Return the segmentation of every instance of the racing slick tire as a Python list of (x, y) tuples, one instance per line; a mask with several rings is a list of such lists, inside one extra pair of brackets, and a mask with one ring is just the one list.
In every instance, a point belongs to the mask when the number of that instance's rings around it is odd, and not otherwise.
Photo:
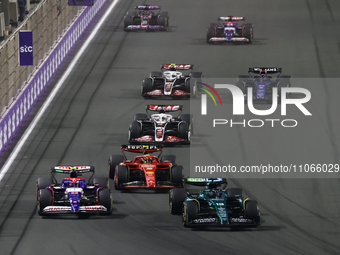
[[(281, 89), (284, 87), (291, 87), (291, 76), (285, 75), (283, 77), (283, 75), (279, 77), (279, 82), (277, 88), (278, 86), (279, 103), (281, 103)], [(290, 93), (285, 97), (290, 97)]]
[(109, 179), (106, 177), (94, 177), (92, 182), (93, 184), (97, 184), (104, 189), (108, 189), (109, 187)]
[(193, 114), (182, 114), (181, 116), (180, 114), (180, 119), (184, 121), (189, 124), (191, 135), (194, 135), (195, 128), (194, 123), (194, 119)]
[(215, 27), (217, 26), (217, 23), (211, 23), (207, 30), (206, 38), (206, 42), (209, 44), (213, 44), (214, 42), (209, 41), (212, 37), (216, 37), (216, 31)]
[(249, 75), (239, 75), (237, 79), (238, 82), (246, 82), (250, 80), (250, 79)]
[(109, 177), (110, 179), (114, 179), (116, 168), (117, 164), (118, 165), (125, 160), (125, 159), (123, 155), (111, 155), (109, 156), (108, 165)]
[(253, 40), (254, 34), (254, 28), (252, 23), (248, 23), (244, 24), (245, 27), (243, 32), (243, 36), (249, 40), (249, 41), (245, 43), (250, 44), (251, 44)]
[(129, 142), (133, 142), (133, 140), (132, 139), (140, 137), (142, 133), (141, 127), (139, 122), (135, 121), (130, 124), (129, 133)]
[(122, 190), (122, 184), (128, 182), (128, 170), (127, 166), (118, 165), (116, 171), (117, 179), (115, 180), (114, 187), (117, 190)]
[(186, 189), (182, 188), (173, 188), (175, 189), (171, 189), (169, 193), (169, 209), (171, 214), (176, 215), (180, 215), (182, 212), (183, 202), (185, 201), (187, 194)]
[(187, 123), (183, 123), (183, 122), (179, 124), (179, 137), (183, 139), (186, 139), (187, 140), (187, 144), (190, 144), (190, 131), (189, 124)]
[(109, 189), (101, 189), (103, 190), (99, 190), (98, 196), (99, 204), (105, 206), (107, 210), (106, 212), (102, 212), (99, 214), (104, 215), (110, 215), (112, 212), (112, 200), (111, 193)]
[(181, 187), (183, 186), (183, 167), (184, 166), (178, 165), (171, 167), (171, 176), (170, 181), (175, 185)]
[(235, 86), (236, 85), (240, 90), (241, 88), (242, 93), (245, 94), (246, 94), (245, 87), (243, 82), (238, 82), (240, 81), (236, 82)]
[(163, 161), (170, 161), (174, 167), (177, 163), (176, 162), (176, 158), (178, 158), (174, 155), (164, 155), (160, 157), (160, 162), (163, 163), (165, 162)]
[(132, 31), (128, 29), (127, 28), (127, 27), (133, 24), (133, 20), (134, 12), (127, 12), (124, 17), (124, 31)]
[(146, 78), (143, 80), (141, 94), (143, 97), (147, 97), (150, 95), (145, 94), (153, 90), (153, 83), (151, 78)]
[(158, 77), (162, 77), (162, 72), (156, 71), (154, 71), (150, 73), (150, 78)]
[(148, 118), (147, 114), (141, 113), (137, 113), (139, 114), (135, 114), (133, 118), (134, 121), (143, 120), (149, 119)]
[(203, 86), (202, 87), (203, 76), (202, 72), (193, 72), (190, 74), (191, 78), (194, 78), (195, 83), (192, 85), (196, 85), (196, 91), (197, 89), (198, 88), (202, 88)]
[(168, 12), (161, 12), (159, 18), (159, 25), (164, 27), (164, 28), (160, 30), (164, 31), (168, 31), (167, 30), (169, 26), (169, 21)]
[(241, 198), (242, 200), (242, 192), (243, 194), (242, 188), (230, 188), (226, 190), (227, 198), (235, 199), (236, 198)]
[(197, 96), (197, 88), (195, 79), (191, 78), (190, 78), (186, 80), (184, 86), (185, 86), (184, 90), (186, 91), (184, 92), (190, 93), (189, 97), (192, 98), (196, 98)]
[(257, 201), (253, 200), (248, 200), (246, 201), (245, 202), (245, 218), (250, 219), (252, 219), (259, 223), (260, 219), (260, 217), (259, 215)]
[(37, 210), (39, 215), (41, 216), (46, 215), (43, 211), (44, 208), (52, 205), (52, 194), (50, 190), (45, 189), (41, 189), (40, 191), (39, 189), (39, 194), (37, 204)]
[(44, 189), (49, 186), (49, 185), (53, 183), (51, 175), (50, 177), (39, 177), (37, 180), (37, 192), (42, 189)]
[(199, 210), (198, 205), (196, 201), (187, 201), (184, 203), (183, 210), (182, 220), (184, 227), (189, 227), (189, 222), (193, 220), (198, 218), (198, 212)]

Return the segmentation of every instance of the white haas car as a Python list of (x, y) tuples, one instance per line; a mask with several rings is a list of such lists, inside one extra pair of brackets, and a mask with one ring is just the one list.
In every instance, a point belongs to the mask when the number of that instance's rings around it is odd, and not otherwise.
[[(167, 144), (190, 144), (190, 136), (192, 135), (194, 128), (194, 124), (193, 115), (189, 114), (181, 114), (183, 106), (181, 105), (146, 105), (146, 114), (139, 113), (134, 115), (133, 121), (130, 125), (129, 132), (129, 142), (132, 144), (158, 143)], [(181, 111), (176, 117), (168, 113), (177, 111)], [(158, 112), (154, 114), (149, 114), (150, 111)]]
[(160, 66), (162, 72), (156, 71), (150, 73), (150, 77), (143, 80), (141, 91), (141, 95), (144, 97), (168, 96), (175, 97), (196, 97), (197, 93), (197, 87), (202, 81), (202, 72), (191, 72), (185, 75), (182, 71), (189, 71), (193, 69), (193, 65), (185, 64), (165, 64)]

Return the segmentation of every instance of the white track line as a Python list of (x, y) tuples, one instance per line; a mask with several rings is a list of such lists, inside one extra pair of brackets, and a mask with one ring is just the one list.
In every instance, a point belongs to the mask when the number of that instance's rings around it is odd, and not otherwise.
[(33, 120), (20, 139), (12, 152), (9, 157), (0, 171), (0, 183), (7, 172), (23, 146), (41, 118), (46, 110), (49, 106), (60, 89), (65, 81), (73, 70), (78, 61), (87, 48), (110, 13), (120, 0), (114, 0), (100, 20), (78, 52), (63, 75), (62, 76), (50, 94), (42, 106)]

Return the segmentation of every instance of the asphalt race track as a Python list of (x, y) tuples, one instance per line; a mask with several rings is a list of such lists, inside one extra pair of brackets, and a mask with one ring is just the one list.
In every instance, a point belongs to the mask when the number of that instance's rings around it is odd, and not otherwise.
[[(120, 154), (120, 144), (127, 144), (127, 133), (133, 114), (143, 111), (148, 103), (184, 104), (184, 112), (190, 113), (190, 100), (144, 100), (140, 95), (141, 82), (152, 71), (158, 71), (161, 64), (168, 63), (194, 64), (196, 71), (202, 71), (206, 78), (235, 77), (246, 72), (251, 66), (274, 66), (283, 68), (283, 73), (298, 78), (339, 78), (340, 54), (340, 2), (336, 0), (291, 0), (279, 1), (259, 0), (223, 1), (219, 0), (155, 1), (137, 1), (125, 0), (120, 2), (87, 50), (25, 145), (0, 185), (0, 240), (1, 254), (149, 254), (183, 254), (274, 255), (303, 255), (340, 254), (340, 183), (338, 178), (328, 179), (231, 179), (229, 187), (241, 187), (249, 197), (257, 199), (261, 210), (262, 225), (256, 229), (237, 230), (221, 229), (193, 230), (182, 227), (180, 216), (172, 216), (168, 211), (168, 195), (154, 192), (121, 193), (113, 190), (114, 211), (110, 217), (94, 217), (87, 219), (68, 217), (41, 218), (36, 212), (36, 178), (49, 175), (50, 167), (56, 165), (95, 165), (97, 176), (107, 176), (107, 161), (109, 154)], [(317, 140), (318, 148), (310, 148), (330, 155), (331, 162), (318, 163), (339, 163), (340, 135), (338, 128), (340, 123), (338, 113), (340, 88), (324, 86), (313, 99), (327, 102), (323, 109), (313, 109), (317, 116), (325, 119), (324, 125), (298, 130), (285, 158), (295, 157), (302, 152), (305, 158), (309, 151), (299, 151), (299, 137), (310, 133), (310, 140)], [(206, 27), (220, 16), (228, 15), (243, 16), (255, 25), (255, 39), (252, 45), (207, 45), (205, 41)], [(158, 4), (170, 15), (170, 28), (168, 32), (123, 32), (123, 17), (126, 11), (140, 4)], [(243, 149), (238, 135), (230, 136), (228, 143), (228, 158), (239, 157), (243, 152), (251, 165), (251, 157), (263, 156), (249, 134), (244, 137), (253, 150)], [(190, 175), (190, 151), (188, 147), (167, 147), (163, 154), (175, 154), (178, 158), (178, 163), (184, 165), (186, 177)], [(275, 147), (275, 143), (287, 140), (283, 132), (278, 135), (259, 145)], [(191, 145), (199, 144), (205, 137), (199, 132)]]

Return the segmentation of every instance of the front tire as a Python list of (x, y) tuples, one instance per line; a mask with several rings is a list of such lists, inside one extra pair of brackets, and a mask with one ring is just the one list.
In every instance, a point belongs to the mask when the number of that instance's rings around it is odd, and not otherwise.
[(183, 185), (183, 166), (179, 165), (175, 166), (174, 165), (171, 169), (171, 181), (175, 186), (182, 187)]
[(127, 27), (133, 24), (133, 19), (134, 13), (127, 12), (125, 16), (124, 17), (124, 31), (129, 31), (131, 30), (127, 29)]
[(119, 165), (118, 164), (116, 172), (117, 178), (115, 181), (115, 185), (114, 186), (116, 190), (122, 190), (122, 188), (123, 184), (128, 182), (128, 170), (127, 166)]
[(252, 23), (247, 23), (243, 26), (245, 26), (243, 34), (244, 32), (244, 37), (248, 39), (248, 42), (245, 43), (250, 44), (253, 42), (254, 32), (254, 28)]
[(215, 25), (214, 23), (210, 25), (207, 30), (206, 37), (206, 41), (208, 44), (212, 44), (213, 42), (210, 41), (211, 38), (216, 37), (216, 30)]
[(142, 89), (141, 94), (143, 97), (148, 97), (149, 95), (147, 93), (153, 90), (153, 86), (152, 79), (150, 78), (145, 78), (143, 81), (142, 85)]
[(44, 208), (52, 205), (52, 194), (50, 190), (45, 189), (41, 189), (40, 191), (39, 189), (38, 204), (37, 211), (40, 216), (46, 215), (43, 211)]
[(100, 189), (98, 196), (99, 204), (104, 206), (105, 208), (106, 206), (107, 211), (105, 212), (100, 213), (100, 214), (105, 215), (110, 215), (112, 212), (112, 200), (111, 193), (109, 189), (102, 189), (101, 191)]
[(169, 21), (168, 12), (161, 12), (159, 19), (159, 25), (165, 27), (161, 30), (163, 31), (167, 31), (169, 26)]
[(180, 117), (180, 119), (184, 121), (189, 124), (191, 135), (194, 135), (195, 128), (194, 123), (194, 119), (193, 114), (182, 114)]
[(186, 139), (188, 144), (190, 144), (190, 131), (189, 124), (187, 123), (182, 123), (184, 122), (180, 123), (179, 128), (179, 137), (183, 139)]
[(140, 137), (142, 133), (142, 131), (140, 123), (135, 121), (130, 124), (129, 133), (129, 142), (133, 142), (133, 139)]
[(250, 219), (258, 223), (260, 223), (260, 218), (258, 208), (257, 201), (253, 200), (247, 200), (245, 203), (245, 218)]
[(189, 227), (189, 223), (193, 220), (198, 218), (198, 205), (196, 201), (187, 201), (184, 203), (182, 220), (184, 227)]

